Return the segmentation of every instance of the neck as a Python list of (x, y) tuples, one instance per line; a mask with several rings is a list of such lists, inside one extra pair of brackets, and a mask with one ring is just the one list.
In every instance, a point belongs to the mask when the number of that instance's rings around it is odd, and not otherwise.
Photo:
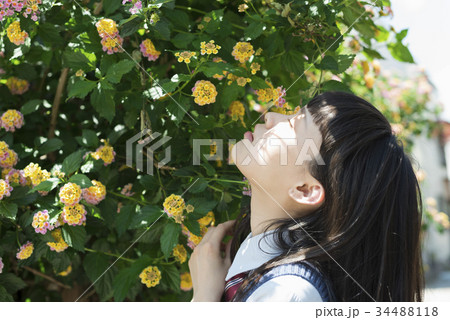
[[(267, 194), (264, 190), (260, 190), (259, 188), (252, 186), (252, 193), (250, 207), (251, 211), (250, 222), (251, 231), (253, 236), (257, 235), (264, 232), (266, 227), (276, 219), (288, 218), (289, 216), (271, 196)], [(277, 226), (274, 226), (268, 229), (269, 230), (273, 229)]]

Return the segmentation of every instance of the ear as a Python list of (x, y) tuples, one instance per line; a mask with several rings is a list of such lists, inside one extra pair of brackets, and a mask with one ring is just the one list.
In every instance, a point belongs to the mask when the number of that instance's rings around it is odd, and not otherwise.
[(301, 185), (295, 185), (289, 189), (289, 195), (296, 203), (308, 205), (320, 205), (324, 201), (325, 195), (324, 188), (320, 183), (316, 182), (316, 183), (310, 185), (306, 184)]

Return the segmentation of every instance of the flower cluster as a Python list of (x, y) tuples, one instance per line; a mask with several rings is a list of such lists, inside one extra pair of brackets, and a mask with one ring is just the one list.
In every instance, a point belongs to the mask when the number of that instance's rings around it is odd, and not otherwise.
[(68, 275), (72, 272), (72, 265), (69, 265), (67, 269), (57, 274), (60, 276), (63, 276), (64, 277)]
[(0, 0), (0, 21), (2, 21), (5, 16), (13, 16), (15, 12), (20, 13), (24, 9), (22, 15), (27, 18), (30, 14), (33, 21), (37, 21), (37, 14), (40, 13), (38, 5), (42, 4), (41, 0)]
[(62, 188), (61, 186), (59, 193), (60, 201), (67, 206), (72, 206), (76, 204), (81, 200), (81, 196), (82, 192), (80, 186), (74, 183), (70, 182), (66, 183)]
[(7, 79), (6, 84), (6, 85), (10, 91), (13, 95), (20, 95), (26, 92), (29, 88), (29, 82), (25, 80), (17, 78), (18, 77), (11, 77)]
[(10, 196), (13, 189), (12, 185), (11, 187), (8, 181), (3, 179), (0, 179), (0, 199), (1, 201), (4, 197), (8, 197)]
[(217, 54), (219, 49), (222, 47), (214, 43), (214, 40), (210, 40), (207, 44), (205, 41), (202, 41), (200, 45), (201, 51), (201, 55), (205, 55), (206, 54), (208, 55), (213, 54)]
[(188, 291), (192, 290), (193, 285), (192, 284), (192, 280), (191, 276), (189, 272), (185, 272), (180, 275), (180, 289), (184, 291)]
[(122, 51), (123, 38), (120, 37), (117, 27), (116, 22), (110, 19), (101, 19), (96, 23), (96, 27), (99, 35), (102, 39), (101, 42), (103, 51), (108, 52), (106, 53), (111, 54)]
[(106, 195), (106, 188), (101, 182), (96, 180), (92, 180), (92, 182), (93, 186), (86, 188), (82, 189), (82, 196), (86, 201), (87, 202), (91, 204), (96, 205), (104, 199)]
[(64, 240), (62, 236), (62, 233), (60, 228), (57, 229), (51, 232), (52, 237), (57, 241), (55, 242), (49, 242), (45, 243), (50, 247), (50, 250), (57, 252), (61, 252), (67, 249), (68, 247), (68, 245)]
[(157, 50), (156, 49), (153, 43), (150, 39), (145, 39), (147, 40), (142, 41), (140, 45), (140, 51), (142, 52), (143, 56), (148, 58), (149, 61), (153, 61), (157, 60), (161, 52)]
[(176, 52), (175, 55), (178, 59), (178, 62), (184, 62), (187, 64), (188, 64), (192, 61), (190, 59), (195, 56), (196, 56), (196, 52), (186, 51), (182, 51), (184, 52)]
[(121, 194), (129, 197), (132, 197), (135, 193), (131, 191), (133, 186), (133, 184), (131, 183), (129, 183), (123, 187), (121, 191)]
[(211, 211), (209, 211), (205, 216), (197, 220), (201, 227), (202, 226), (206, 226), (206, 227), (210, 225), (214, 225), (215, 223), (215, 217), (213, 212)]
[(195, 97), (194, 102), (201, 106), (208, 104), (214, 103), (216, 100), (217, 93), (216, 88), (212, 82), (205, 80), (199, 80), (194, 84), (196, 85), (192, 88), (193, 96)]
[(174, 247), (173, 252), (173, 254), (175, 258), (179, 263), (183, 263), (186, 261), (187, 257), (187, 252), (184, 246), (180, 244), (178, 244)]
[(35, 230), (36, 233), (46, 234), (48, 230), (49, 231), (54, 230), (54, 226), (50, 224), (49, 220), (50, 218), (48, 212), (48, 210), (42, 210), (34, 214), (33, 219), (32, 225)]
[(129, 12), (132, 14), (137, 14), (142, 8), (142, 2), (139, 0), (123, 0), (122, 3), (123, 4), (127, 4), (125, 3), (130, 2), (134, 5), (130, 8)]
[(27, 39), (28, 38), (28, 34), (26, 31), (22, 31), (20, 26), (20, 22), (18, 21), (13, 21), (15, 22), (11, 23), (7, 29), (7, 36), (10, 41), (16, 45), (19, 45), (24, 44), (26, 38)]
[(232, 54), (235, 59), (242, 63), (249, 60), (250, 58), (255, 52), (252, 45), (250, 43), (246, 42), (238, 42), (233, 48)]
[(253, 64), (252, 62), (250, 66), (251, 70), (251, 72), (254, 76), (256, 73), (256, 72), (260, 70), (261, 66), (259, 63), (253, 62)]
[(16, 128), (18, 129), (22, 127), (23, 123), (23, 116), (21, 112), (17, 110), (11, 109), (10, 109), (3, 113), (3, 114), (0, 119), (0, 126), (4, 128), (7, 132), (8, 131), (14, 132)]
[(28, 259), (32, 254), (34, 250), (34, 248), (33, 244), (29, 241), (28, 242), (20, 247), (16, 256), (17, 259), (22, 260)]
[(108, 144), (108, 142), (105, 142), (105, 145), (98, 147), (95, 152), (91, 152), (91, 155), (94, 159), (99, 160), (99, 159), (103, 160), (104, 164), (105, 167), (113, 162), (114, 162), (116, 153), (113, 148), (113, 147)]
[(0, 167), (5, 168), (11, 168), (17, 164), (18, 158), (17, 153), (13, 150), (9, 149), (9, 147), (7, 143), (3, 141), (0, 141)]
[[(213, 75), (213, 78), (215, 78), (219, 80), (222, 80), (226, 75), (227, 77), (228, 71), (224, 70), (221, 72), (223, 73), (222, 75), (218, 74)], [(226, 61), (219, 57), (214, 57), (213, 60), (213, 62), (220, 63), (218, 62), (222, 62), (226, 63)]]
[(242, 4), (238, 6), (238, 12), (245, 12), (245, 10), (247, 10), (249, 8), (247, 4)]
[(170, 196), (166, 198), (163, 204), (164, 210), (164, 211), (169, 217), (174, 218), (175, 222), (180, 223), (184, 220), (183, 212), (185, 208), (185, 203), (184, 199), (180, 196), (179, 195), (171, 194)]
[(72, 205), (64, 206), (61, 216), (65, 224), (66, 223), (72, 226), (82, 225), (86, 220), (86, 211), (84, 205), (80, 204), (76, 203), (78, 204)]
[(275, 105), (280, 108), (283, 107), (286, 102), (284, 98), (286, 94), (286, 89), (285, 89), (281, 86), (275, 89), (271, 83), (267, 81), (266, 82), (269, 86), (269, 88), (262, 89), (256, 90), (257, 95), (258, 97), (258, 101), (265, 103), (269, 102), (273, 100), (274, 105)]
[(182, 225), (182, 232), (187, 238), (187, 245), (192, 249), (193, 249), (199, 244), (203, 237), (206, 233), (208, 229), (208, 226), (216, 224), (215, 223), (215, 219), (214, 214), (211, 210), (207, 215), (197, 220), (200, 226), (200, 236), (194, 234), (194, 233), (190, 232), (186, 226)]
[(240, 120), (243, 126), (245, 127), (245, 124), (243, 118), (245, 114), (245, 108), (242, 102), (236, 100), (231, 103), (228, 111), (230, 115), (234, 121)]
[(51, 174), (46, 169), (42, 170), (40, 166), (39, 165), (34, 163), (29, 163), (23, 170), (25, 178), (33, 185), (31, 186), (35, 186), (44, 181), (50, 178)]
[(141, 278), (141, 282), (147, 286), (148, 288), (157, 286), (158, 285), (161, 279), (161, 273), (159, 269), (155, 266), (149, 266), (143, 270), (139, 276)]

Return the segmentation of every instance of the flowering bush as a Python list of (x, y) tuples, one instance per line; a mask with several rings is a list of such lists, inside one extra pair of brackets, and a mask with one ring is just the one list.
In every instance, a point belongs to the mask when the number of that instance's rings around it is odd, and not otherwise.
[[(425, 76), (410, 85), (381, 74), (377, 60), (382, 58), (372, 45), (376, 42), (386, 46), (395, 59), (412, 63), (413, 59), (402, 41), (408, 30), (393, 31), (376, 24), (378, 17), (391, 14), (389, 0), (379, 1), (376, 8), (358, 1), (265, 1), (237, 3), (233, 1), (132, 0), (86, 1), (52, 0), (0, 1), (0, 22), (2, 30), (0, 41), (0, 168), (0, 300), (61, 300), (71, 296), (75, 300), (189, 301), (192, 296), (192, 283), (187, 262), (192, 251), (212, 225), (234, 218), (251, 194), (250, 186), (226, 157), (210, 161), (202, 156), (200, 165), (193, 165), (192, 139), (240, 139), (266, 109), (289, 114), (305, 104), (316, 93), (329, 90), (352, 91), (367, 98), (380, 108), (406, 137), (433, 128), (433, 109), (428, 105), (429, 89)], [(127, 141), (144, 130), (169, 136), (172, 154), (169, 164), (159, 166), (164, 150), (145, 153), (155, 170), (149, 175), (127, 161)], [(220, 146), (211, 142), (210, 155), (218, 156)], [(150, 141), (141, 138), (135, 146), (143, 146)]]

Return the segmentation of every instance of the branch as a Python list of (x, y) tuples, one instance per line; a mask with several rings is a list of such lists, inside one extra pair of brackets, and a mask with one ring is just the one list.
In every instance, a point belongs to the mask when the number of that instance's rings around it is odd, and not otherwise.
[(71, 289), (71, 287), (60, 282), (45, 274), (38, 271), (27, 266), (23, 266), (23, 268), (31, 272), (36, 275), (46, 279), (50, 281), (58, 286), (62, 287), (66, 289)]

